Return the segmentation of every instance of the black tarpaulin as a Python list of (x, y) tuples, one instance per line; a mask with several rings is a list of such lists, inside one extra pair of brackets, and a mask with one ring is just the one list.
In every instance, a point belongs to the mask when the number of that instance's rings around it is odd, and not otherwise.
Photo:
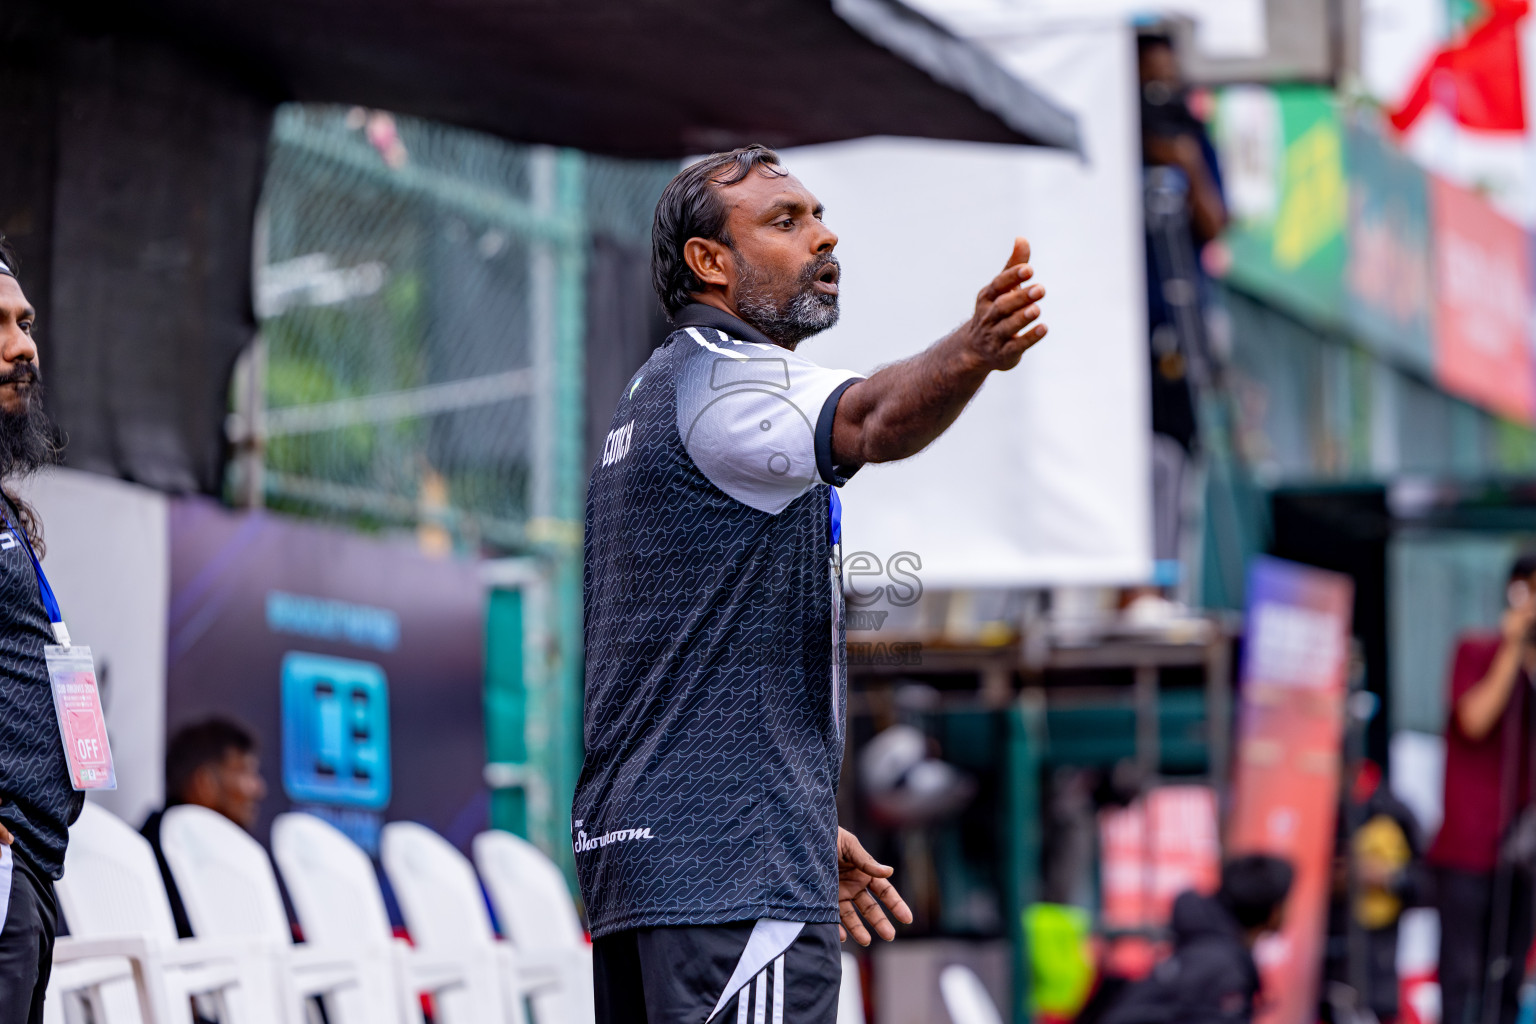
[(54, 414), (67, 432), (70, 465), (126, 477), (167, 491), (217, 491), (222, 486), (223, 428), (228, 406), (228, 381), (236, 355), (254, 334), (250, 295), (250, 238), (270, 117), (268, 107), (153, 47), (123, 46), (99, 39), (66, 47), (56, 174), (51, 310), (43, 338), (57, 341), (45, 371)]
[(49, 34), (46, 21), (33, 22), (27, 35), (8, 35), (0, 16), (0, 127), (6, 128), (7, 158), (0, 161), (0, 227), (22, 255), (21, 283), (39, 312), (37, 332), (48, 410), (67, 438), (66, 464), (176, 492), (222, 490), (229, 377), (235, 358), (256, 332), (250, 297), (251, 236), (273, 101), (252, 92), (247, 83), (179, 48), (151, 39)]
[(677, 157), (757, 140), (777, 147), (885, 134), (1076, 148), (1074, 119), (1001, 70), (990, 57), (894, 0), (837, 0), (841, 18), (830, 0), (456, 0), (147, 0), (109, 5), (77, 0), (60, 5), (85, 21), (104, 18), (121, 30), (156, 32), (239, 65), (259, 69), (278, 90), (297, 100), (363, 104), (481, 129), (507, 138), (634, 157)]
[(1081, 152), (1081, 142), (1075, 117), (1023, 83), (986, 54), (898, 0), (833, 0), (834, 10), (847, 22), (935, 79), (967, 95), (1019, 133), (1038, 144)]

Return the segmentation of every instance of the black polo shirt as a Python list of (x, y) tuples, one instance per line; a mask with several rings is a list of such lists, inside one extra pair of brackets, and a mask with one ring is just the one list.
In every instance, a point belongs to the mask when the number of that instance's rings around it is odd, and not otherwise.
[[(0, 520), (0, 820), (16, 838), (12, 850), (40, 875), (55, 879), (61, 877), (69, 827), (79, 815), (84, 799), (71, 785), (43, 649), (54, 642), (51, 624), (43, 605), (35, 571), (21, 539)], [(14, 510), (6, 500), (3, 506), (12, 523), (18, 522)]]
[(843, 749), (845, 696), (841, 580), (832, 538), (833, 488), (847, 479), (831, 459), (831, 426), (838, 399), (860, 375), (822, 368), (721, 311), (696, 305), (679, 313), (676, 329), (627, 385), (589, 485), (585, 533), (586, 755), (573, 811), (573, 847), (593, 935), (646, 926), (718, 923), (765, 918), (819, 923), (836, 921), (836, 787)]

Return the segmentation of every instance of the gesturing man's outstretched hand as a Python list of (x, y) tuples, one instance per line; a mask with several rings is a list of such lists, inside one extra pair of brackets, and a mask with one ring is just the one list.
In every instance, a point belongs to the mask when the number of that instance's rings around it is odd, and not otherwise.
[(896, 461), (917, 454), (948, 428), (992, 372), (1011, 370), (1025, 352), (1044, 337), (1048, 328), (1038, 321), (1045, 288), (1034, 281), (1029, 242), (1017, 237), (1005, 269), (978, 293), (973, 317), (918, 355), (885, 367), (849, 387), (837, 405), (832, 429), (832, 451), (836, 465), (853, 468), (869, 463)]
[(913, 914), (889, 880), (894, 868), (878, 863), (847, 830), (839, 828), (837, 842), (839, 877), (838, 903), (841, 922), (839, 929), (841, 938), (845, 939), (851, 934), (860, 945), (868, 946), (873, 941), (863, 921), (867, 920), (879, 937), (888, 941), (895, 938), (895, 929), (882, 908), (881, 903), (902, 923), (911, 923)]
[(1029, 262), (1031, 250), (1027, 239), (1016, 238), (1012, 253), (1003, 271), (978, 293), (974, 315), (967, 331), (967, 349), (980, 366), (990, 370), (1009, 370), (1017, 364), (1023, 353), (1044, 337), (1047, 332), (1046, 324), (1036, 322), (1041, 312), (1038, 303), (1046, 294), (1043, 285), (1029, 283), (1035, 275)]

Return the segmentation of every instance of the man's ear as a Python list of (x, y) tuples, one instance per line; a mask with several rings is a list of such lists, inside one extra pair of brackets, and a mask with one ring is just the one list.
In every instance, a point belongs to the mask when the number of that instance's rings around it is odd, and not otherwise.
[(697, 280), (707, 286), (729, 288), (734, 279), (734, 268), (731, 261), (729, 247), (719, 241), (693, 237), (684, 244), (683, 259)]
[(217, 798), (219, 788), (215, 765), (205, 763), (197, 768), (188, 779), (182, 795), (184, 802), (210, 807)]

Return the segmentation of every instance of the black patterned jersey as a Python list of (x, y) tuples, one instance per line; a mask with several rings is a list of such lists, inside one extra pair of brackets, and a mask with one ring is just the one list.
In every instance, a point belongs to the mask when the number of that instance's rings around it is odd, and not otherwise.
[[(20, 539), (4, 522), (0, 522), (0, 820), (16, 838), (12, 849), (40, 874), (56, 879), (62, 875), (68, 827), (78, 817), (84, 797), (71, 787), (43, 649), (54, 641), (32, 563)], [(7, 502), (3, 506), (14, 524), (16, 515)]]
[(859, 375), (820, 367), (723, 312), (695, 305), (679, 313), (676, 329), (625, 388), (589, 487), (585, 537), (585, 758), (573, 808), (573, 846), (592, 935), (646, 926), (711, 924), (765, 918), (810, 922), (836, 921), (836, 787), (843, 749), (845, 701), (841, 585), (834, 538), (836, 499), (831, 487), (847, 479), (831, 458), (831, 428), (837, 400)]

